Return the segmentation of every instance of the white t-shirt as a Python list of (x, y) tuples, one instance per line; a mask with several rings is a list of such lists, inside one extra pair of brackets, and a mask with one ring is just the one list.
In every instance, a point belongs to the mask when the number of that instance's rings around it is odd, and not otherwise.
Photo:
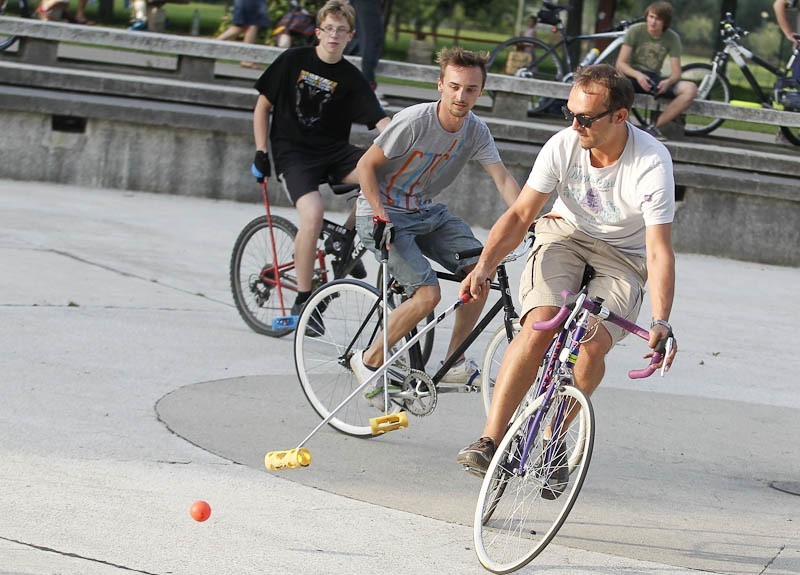
[(571, 223), (578, 229), (623, 251), (641, 255), (645, 253), (645, 226), (672, 223), (674, 215), (674, 184), (672, 160), (666, 148), (652, 136), (628, 124), (628, 140), (620, 158), (610, 167), (596, 168), (591, 165), (589, 151), (582, 148), (577, 133), (571, 128), (567, 128), (554, 135), (543, 147), (536, 159), (527, 182), (530, 187), (542, 193), (558, 192), (552, 211)]
[[(438, 101), (411, 106), (397, 113), (386, 128), (374, 141), (389, 160), (379, 168), (377, 175), (382, 200), (386, 208), (407, 211), (416, 211), (430, 206), (433, 199), (455, 180), (468, 161), (476, 160), (483, 165), (499, 163), (501, 159), (493, 139), (485, 122), (469, 111), (458, 132), (452, 133), (443, 129), (437, 115)], [(360, 193), (357, 205), (357, 215), (372, 215), (372, 211), (366, 199)]]

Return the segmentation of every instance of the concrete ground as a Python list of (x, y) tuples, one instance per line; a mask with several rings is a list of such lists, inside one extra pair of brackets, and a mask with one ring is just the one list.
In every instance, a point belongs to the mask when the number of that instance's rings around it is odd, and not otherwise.
[[(307, 469), (271, 474), (262, 468), (265, 451), (294, 447), (319, 420), (300, 391), (294, 371), (291, 338), (273, 339), (250, 332), (233, 307), (228, 284), (229, 255), (240, 228), (261, 213), (255, 185), (252, 204), (0, 180), (0, 456), (0, 574), (63, 574), (376, 573), (483, 573), (472, 548), (471, 517), (479, 483), (454, 464), (456, 450), (478, 436), (484, 419), (478, 396), (442, 396), (435, 414), (412, 421), (408, 429), (373, 440), (356, 440), (324, 428), (309, 444), (315, 462)], [(676, 306), (672, 319), (682, 349), (670, 376), (632, 383), (624, 372), (642, 364), (643, 345), (626, 339), (610, 356), (606, 379), (594, 398), (598, 429), (592, 466), (577, 505), (556, 540), (523, 573), (681, 575), (694, 572), (779, 575), (800, 573), (800, 497), (773, 487), (794, 489), (800, 485), (800, 388), (797, 384), (800, 356), (792, 351), (800, 308), (796, 298), (800, 270), (679, 253)], [(194, 523), (187, 510), (196, 499), (209, 500), (213, 511), (207, 523)], [(447, 327), (437, 332), (437, 360), (447, 339)], [(277, 212), (294, 219), (291, 209)]]

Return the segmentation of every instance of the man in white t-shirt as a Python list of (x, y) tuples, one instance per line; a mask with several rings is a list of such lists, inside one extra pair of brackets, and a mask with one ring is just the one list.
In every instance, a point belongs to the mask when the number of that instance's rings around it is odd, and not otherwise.
[[(637, 317), (648, 277), (653, 316), (649, 342), (651, 349), (672, 333), (669, 321), (674, 291), (674, 256), (671, 239), (671, 224), (674, 213), (674, 183), (671, 157), (665, 147), (651, 135), (632, 126), (627, 120), (634, 98), (631, 82), (612, 67), (601, 63), (577, 71), (564, 114), (572, 126), (556, 134), (544, 145), (516, 202), (493, 226), (479, 261), (461, 285), (461, 292), (478, 296), (487, 289), (488, 278), (500, 260), (519, 243), (554, 191), (558, 195), (551, 212), (536, 222), (536, 241), (520, 283), (522, 330), (507, 347), (496, 383), (490, 411), (481, 439), (460, 451), (457, 460), (471, 472), (484, 473), (512, 415), (531, 385), (554, 331), (534, 331), (532, 323), (552, 319), (562, 304), (562, 290), (579, 291), (586, 264), (595, 269), (595, 277), (588, 283), (589, 297), (602, 296), (608, 309), (632, 321)], [(604, 375), (606, 353), (627, 333), (619, 327), (603, 323), (592, 338), (583, 344), (574, 372), (577, 386), (590, 395)], [(664, 360), (668, 369), (675, 357), (674, 351)], [(552, 489), (550, 499), (561, 494)]]

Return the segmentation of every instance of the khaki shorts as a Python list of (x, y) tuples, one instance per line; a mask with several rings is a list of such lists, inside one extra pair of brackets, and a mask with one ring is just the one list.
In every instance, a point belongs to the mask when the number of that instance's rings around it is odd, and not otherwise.
[[(560, 307), (563, 303), (562, 290), (578, 291), (586, 264), (592, 265), (596, 275), (589, 283), (589, 297), (602, 297), (607, 308), (620, 316), (635, 322), (641, 306), (647, 277), (646, 261), (645, 257), (625, 253), (601, 240), (592, 237), (576, 229), (572, 224), (558, 217), (543, 217), (536, 223), (536, 239), (520, 281), (519, 297), (522, 309), (521, 318), (535, 307), (550, 306)], [(607, 321), (604, 325), (615, 344), (622, 340), (629, 332)]]

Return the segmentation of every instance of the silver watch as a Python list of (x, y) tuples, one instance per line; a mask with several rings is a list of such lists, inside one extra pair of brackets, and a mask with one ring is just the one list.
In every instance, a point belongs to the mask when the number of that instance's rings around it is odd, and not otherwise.
[(651, 329), (657, 325), (660, 325), (666, 327), (668, 331), (672, 331), (671, 325), (666, 320), (660, 319), (653, 319), (651, 322), (650, 327)]

